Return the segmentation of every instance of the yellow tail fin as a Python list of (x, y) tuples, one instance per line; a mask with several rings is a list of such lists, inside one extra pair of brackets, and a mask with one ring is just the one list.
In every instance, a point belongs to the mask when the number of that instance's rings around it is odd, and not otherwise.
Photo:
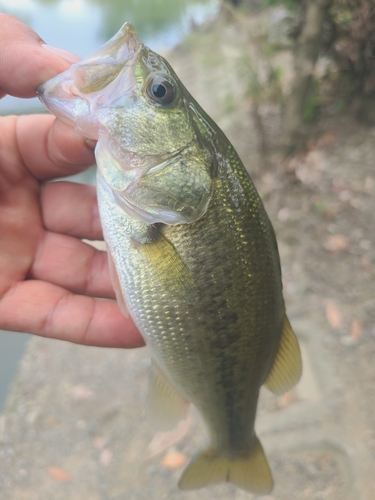
[(183, 490), (196, 489), (223, 482), (229, 482), (247, 491), (258, 494), (267, 494), (271, 492), (273, 487), (273, 479), (262, 447), (258, 439), (255, 437), (255, 444), (248, 456), (235, 459), (230, 459), (216, 454), (211, 450), (206, 450), (200, 453), (188, 466), (183, 473), (178, 486)]

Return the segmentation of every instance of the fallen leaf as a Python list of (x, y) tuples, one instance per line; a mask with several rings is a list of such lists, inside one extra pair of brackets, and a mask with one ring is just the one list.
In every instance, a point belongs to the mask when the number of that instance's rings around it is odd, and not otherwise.
[(349, 245), (349, 241), (345, 236), (338, 234), (334, 234), (336, 235), (331, 235), (327, 237), (323, 244), (323, 248), (329, 252), (332, 253), (339, 253), (348, 249)]
[(368, 273), (369, 273), (373, 274), (375, 271), (375, 267), (373, 264), (372, 260), (371, 255), (366, 253), (361, 256), (361, 264), (363, 269)]
[(359, 209), (361, 204), (359, 198), (352, 198), (349, 203), (350, 203), (350, 205), (354, 208)]
[(94, 395), (93, 391), (83, 384), (79, 384), (73, 387), (72, 386), (71, 392), (73, 399), (78, 400), (86, 400), (91, 399), (95, 396)]
[(326, 163), (325, 156), (322, 151), (316, 150), (312, 150), (306, 154), (304, 158), (298, 163), (295, 169), (295, 174), (297, 179), (303, 184), (312, 187), (314, 187), (318, 185), (320, 181), (322, 172), (326, 169)]
[(100, 455), (99, 461), (101, 465), (105, 466), (109, 466), (112, 461), (113, 457), (113, 453), (108, 449), (104, 448), (106, 449), (103, 449)]
[(288, 220), (290, 217), (291, 212), (289, 208), (287, 207), (284, 207), (280, 208), (277, 214), (278, 219), (283, 222)]
[(297, 393), (294, 388), (285, 393), (279, 398), (278, 399), (278, 404), (280, 408), (284, 408), (297, 401), (298, 399)]
[(333, 146), (337, 140), (337, 135), (338, 135), (336, 131), (330, 131), (323, 134), (323, 135), (319, 137), (316, 143), (316, 147), (319, 148), (329, 148)]
[(375, 181), (373, 177), (368, 176), (365, 180), (364, 187), (365, 191), (372, 193), (374, 190), (375, 185)]
[(167, 454), (166, 454), (161, 462), (161, 466), (168, 468), (177, 468), (181, 466), (187, 461), (187, 456), (179, 452), (174, 451)]
[(339, 311), (338, 307), (335, 301), (328, 299), (326, 302), (325, 306), (326, 312), (326, 317), (328, 322), (331, 327), (331, 328), (336, 329), (341, 325), (341, 315)]
[(264, 194), (268, 194), (280, 188), (281, 184), (280, 185), (280, 180), (273, 174), (269, 172), (262, 176), (260, 186), (260, 191), (264, 193)]
[(103, 449), (106, 443), (105, 442), (106, 440), (101, 436), (96, 436), (93, 441), (93, 444), (96, 449), (101, 450)]
[(361, 334), (361, 325), (359, 320), (357, 319), (353, 319), (351, 326), (350, 334), (351, 338), (352, 338), (357, 341), (360, 338)]
[(59, 467), (53, 466), (52, 466), (47, 469), (48, 474), (55, 480), (60, 482), (67, 481), (71, 479), (71, 477), (68, 472), (63, 469)]
[(285, 170), (288, 172), (295, 172), (299, 165), (303, 160), (301, 156), (302, 155), (295, 155), (286, 160), (285, 165)]
[(338, 198), (343, 202), (347, 202), (351, 200), (353, 195), (351, 191), (348, 189), (344, 189), (339, 193)]
[(340, 208), (338, 204), (330, 204), (321, 211), (322, 215), (327, 219), (335, 219), (339, 213), (340, 212)]

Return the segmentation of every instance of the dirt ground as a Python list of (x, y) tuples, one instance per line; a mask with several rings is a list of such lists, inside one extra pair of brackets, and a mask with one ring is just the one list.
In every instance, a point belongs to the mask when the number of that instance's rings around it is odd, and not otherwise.
[[(375, 498), (375, 371), (373, 365), (375, 350), (375, 312), (374, 308), (375, 248), (374, 214), (375, 210), (375, 127), (364, 126), (348, 113), (322, 112), (320, 119), (310, 128), (310, 138), (305, 151), (283, 161), (280, 145), (282, 127), (280, 106), (271, 103), (260, 93), (249, 92), (247, 58), (251, 60), (261, 82), (264, 65), (257, 40), (269, 27), (270, 18), (262, 15), (221, 21), (213, 27), (209, 37), (203, 34), (200, 43), (191, 36), (191, 47), (175, 51), (171, 60), (187, 86), (225, 131), (241, 156), (261, 195), (277, 234), (282, 266), (285, 297), (289, 314), (302, 341), (309, 381), (297, 388), (297, 393), (276, 403), (276, 407), (297, 405), (297, 400), (305, 400), (305, 409), (322, 433), (306, 429), (305, 444), (311, 439), (318, 444), (314, 461), (312, 450), (305, 453), (314, 464), (317, 481), (296, 490), (292, 474), (302, 474), (290, 464), (283, 471), (293, 485), (287, 495), (276, 490), (274, 498), (358, 498)], [(319, 446), (323, 444), (331, 449), (340, 449), (348, 463), (344, 476), (354, 490), (346, 487), (341, 492), (338, 469), (324, 478), (330, 467), (324, 460), (330, 461)], [(292, 58), (290, 50), (282, 49), (269, 56), (272, 67), (282, 66), (281, 83), (283, 93), (288, 92), (292, 76)], [(268, 165), (262, 169), (260, 135), (252, 111), (253, 101), (259, 97), (263, 98), (259, 106), (268, 145)], [(262, 399), (258, 421), (266, 404)], [(325, 458), (320, 462), (318, 448)], [(319, 481), (326, 483), (320, 490)]]
[[(275, 490), (265, 500), (373, 500), (375, 496), (375, 313), (374, 309), (375, 249), (374, 221), (375, 205), (375, 128), (366, 127), (347, 114), (326, 115), (314, 125), (307, 150), (283, 163), (279, 150), (281, 128), (280, 107), (264, 100), (259, 107), (269, 142), (269, 166), (264, 170), (259, 153), (259, 131), (254, 123), (244, 58), (248, 34), (243, 26), (262, 30), (261, 20), (246, 19), (246, 25), (225, 21), (191, 34), (185, 42), (168, 55), (168, 59), (190, 91), (222, 128), (234, 144), (260, 192), (277, 234), (281, 258), (286, 302), (289, 315), (303, 350), (304, 374), (298, 387), (280, 398), (263, 391), (257, 421), (257, 431), (268, 456), (275, 480)], [(147, 350), (128, 351), (89, 348), (35, 338), (30, 345), (0, 421), (0, 497), (9, 500), (68, 500), (209, 499), (247, 499), (253, 496), (226, 485), (189, 493), (180, 492), (175, 485), (186, 462), (202, 445), (203, 431), (194, 413), (173, 432), (154, 436), (146, 421), (144, 407), (147, 385)], [(286, 49), (274, 55), (274, 60), (290, 65), (290, 52)], [(287, 92), (290, 75), (285, 71), (282, 83)], [(254, 45), (246, 50), (257, 51)]]

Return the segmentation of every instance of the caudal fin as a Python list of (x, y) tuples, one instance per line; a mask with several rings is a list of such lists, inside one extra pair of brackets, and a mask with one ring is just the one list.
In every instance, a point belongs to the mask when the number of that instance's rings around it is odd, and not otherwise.
[(216, 454), (211, 450), (206, 450), (202, 452), (190, 463), (181, 476), (179, 483), (179, 487), (184, 490), (196, 489), (223, 482), (229, 482), (247, 491), (258, 494), (267, 494), (271, 492), (273, 487), (273, 481), (270, 469), (262, 447), (258, 439), (256, 438), (255, 444), (248, 456), (231, 460)]

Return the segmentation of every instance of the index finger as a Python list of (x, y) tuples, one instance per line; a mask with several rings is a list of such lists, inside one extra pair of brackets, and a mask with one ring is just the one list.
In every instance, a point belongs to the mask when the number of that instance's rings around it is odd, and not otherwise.
[(29, 27), (14, 17), (7, 14), (0, 13), (0, 95), (8, 94), (18, 97), (35, 97), (37, 87), (54, 76), (66, 70), (73, 62), (77, 60), (77, 56), (71, 55), (71, 61), (69, 53), (65, 53), (63, 58), (50, 51), (43, 48), (44, 41)]

